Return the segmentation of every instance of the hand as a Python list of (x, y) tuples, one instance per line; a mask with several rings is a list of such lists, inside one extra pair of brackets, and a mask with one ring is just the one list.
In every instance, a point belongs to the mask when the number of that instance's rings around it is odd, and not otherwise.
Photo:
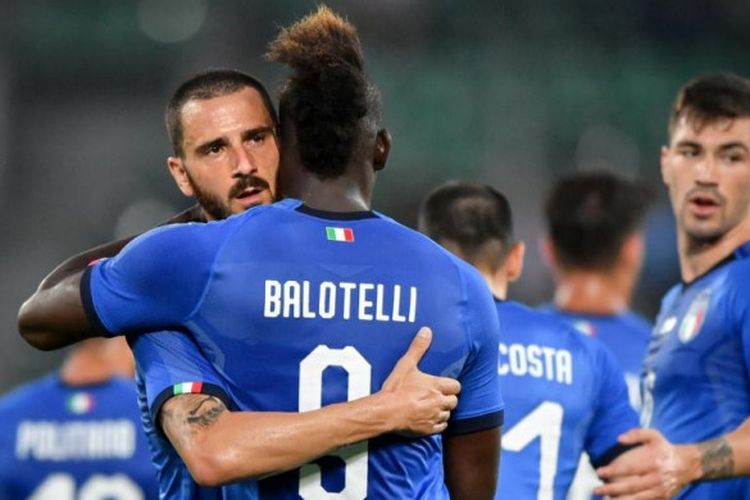
[(687, 484), (691, 481), (689, 461), (685, 455), (690, 451), (688, 446), (677, 446), (670, 443), (655, 429), (632, 429), (619, 437), (620, 443), (628, 445), (640, 445), (624, 453), (608, 465), (597, 469), (597, 474), (606, 484), (595, 489), (594, 494), (620, 499), (665, 499), (673, 497)]
[(175, 215), (168, 220), (163, 223), (163, 225), (170, 224), (180, 223), (197, 222), (206, 222), (205, 214), (199, 204), (195, 204), (187, 209)]
[(457, 395), (461, 390), (460, 382), (451, 378), (434, 376), (421, 372), (418, 367), (419, 362), (431, 344), (432, 333), (429, 328), (423, 327), (419, 331), (406, 352), (399, 360), (381, 388), (381, 393), (390, 396), (389, 400), (393, 407), (390, 413), (395, 420), (393, 424), (394, 431), (407, 436), (423, 436), (441, 432), (446, 429), (450, 413), (457, 405)]

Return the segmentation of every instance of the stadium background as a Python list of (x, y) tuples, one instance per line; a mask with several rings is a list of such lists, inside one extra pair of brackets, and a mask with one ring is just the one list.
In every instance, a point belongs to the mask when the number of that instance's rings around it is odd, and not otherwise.
[[(630, 0), (625, 2), (521, 0), (388, 0), (372, 1), (329, 1), (359, 27), (370, 73), (383, 90), (387, 121), (395, 141), (391, 160), (376, 189), (375, 208), (413, 227), (419, 200), (426, 191), (448, 178), (473, 179), (493, 184), (508, 195), (514, 207), (518, 236), (528, 243), (526, 274), (510, 295), (534, 304), (548, 299), (552, 286), (537, 251), (542, 197), (556, 176), (582, 169), (608, 168), (651, 184), (660, 195), (648, 221), (648, 257), (634, 307), (651, 318), (665, 289), (678, 278), (672, 215), (658, 175), (658, 148), (664, 142), (667, 111), (676, 90), (689, 77), (705, 72), (730, 71), (749, 76), (750, 4), (743, 0), (700, 1)], [(62, 353), (40, 353), (25, 345), (16, 332), (16, 309), (49, 269), (64, 257), (98, 243), (145, 229), (187, 205), (166, 171), (164, 159), (170, 153), (162, 118), (165, 101), (178, 83), (195, 72), (210, 67), (234, 67), (256, 74), (275, 92), (282, 70), (263, 61), (261, 55), (277, 29), (313, 9), (315, 2), (288, 0), (125, 0), (2, 0), (0, 59), (0, 208), (4, 214), (0, 250), (0, 392), (56, 366)]]

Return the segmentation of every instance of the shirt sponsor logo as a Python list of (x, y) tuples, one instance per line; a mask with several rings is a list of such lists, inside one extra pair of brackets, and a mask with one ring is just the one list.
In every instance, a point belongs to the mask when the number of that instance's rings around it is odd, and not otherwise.
[(710, 299), (710, 293), (707, 291), (703, 291), (694, 299), (681, 323), (678, 335), (681, 342), (686, 343), (695, 338), (698, 334), (704, 322), (709, 305)]

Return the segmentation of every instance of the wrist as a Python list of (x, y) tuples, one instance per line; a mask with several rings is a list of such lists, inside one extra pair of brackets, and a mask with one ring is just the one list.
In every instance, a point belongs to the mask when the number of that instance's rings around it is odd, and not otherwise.
[(691, 445), (674, 445), (676, 453), (678, 457), (678, 463), (680, 467), (679, 476), (681, 486), (700, 480), (704, 478), (704, 472), (701, 459), (701, 451), (698, 445), (689, 444)]

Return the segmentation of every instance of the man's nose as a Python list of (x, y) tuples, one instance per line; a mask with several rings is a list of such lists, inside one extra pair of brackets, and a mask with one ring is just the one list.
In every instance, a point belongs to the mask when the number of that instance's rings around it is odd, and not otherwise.
[(257, 170), (256, 161), (252, 154), (248, 152), (245, 148), (241, 147), (236, 149), (236, 162), (234, 168), (234, 175), (249, 175), (255, 173)]

